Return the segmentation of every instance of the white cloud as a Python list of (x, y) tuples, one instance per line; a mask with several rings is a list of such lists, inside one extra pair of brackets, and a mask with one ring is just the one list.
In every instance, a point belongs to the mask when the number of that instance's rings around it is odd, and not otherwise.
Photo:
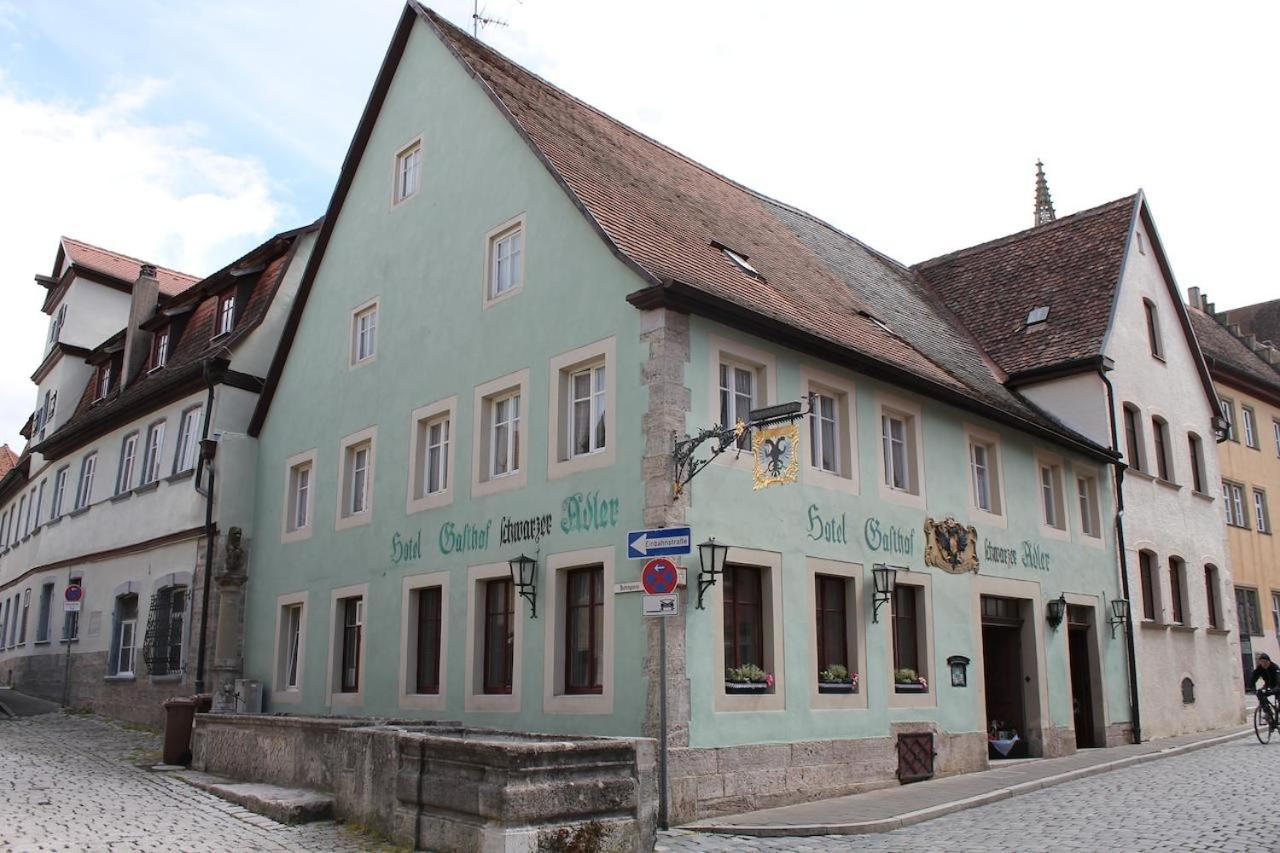
[(4, 288), (0, 314), (0, 439), (18, 449), (22, 439), (16, 434), (34, 406), (34, 389), (28, 378), (38, 364), (47, 330), (47, 318), (39, 311), (44, 292), (32, 276), (49, 272), (62, 234), (195, 274), (210, 273), (280, 226), (283, 212), (263, 166), (255, 160), (226, 156), (204, 146), (195, 127), (156, 124), (143, 118), (141, 113), (165, 84), (148, 79), (103, 95), (96, 103), (86, 105), (28, 99), (0, 76), (0, 183), (4, 200), (0, 207), (0, 282)]

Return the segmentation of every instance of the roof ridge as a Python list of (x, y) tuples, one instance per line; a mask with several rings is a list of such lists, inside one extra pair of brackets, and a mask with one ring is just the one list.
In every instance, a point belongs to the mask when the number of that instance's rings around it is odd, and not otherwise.
[[(61, 241), (73, 243), (83, 247), (114, 256), (141, 265), (149, 264), (149, 261), (144, 261), (136, 257), (65, 235), (60, 236)], [(162, 269), (174, 275), (194, 281), (200, 281), (201, 277), (193, 274), (182, 272), (171, 267), (155, 264), (151, 264), (158, 269)]]
[(921, 261), (911, 265), (911, 269), (919, 269), (945, 261), (1016, 242), (1029, 237), (1052, 232), (1068, 225), (1076, 224), (1085, 219), (1101, 215), (1123, 206), (1131, 205), (1140, 195), (1141, 190), (1132, 194), (1106, 202), (1097, 206), (1070, 214), (1043, 225), (1039, 225), (1001, 237)]
[[(1233, 325), (1239, 328), (1239, 324), (1231, 323), (1226, 316), (1227, 312), (1217, 312), (1211, 313), (1192, 305), (1187, 305), (1188, 312), (1196, 312), (1215, 322), (1243, 349), (1248, 351), (1252, 357), (1266, 367), (1268, 371), (1277, 373), (1277, 382), (1280, 383), (1280, 366), (1267, 361), (1252, 347), (1244, 339), (1245, 335), (1242, 328), (1240, 333), (1232, 329)], [(1268, 344), (1260, 342), (1260, 346), (1274, 348)], [(1247, 333), (1252, 336), (1257, 340), (1256, 333)]]

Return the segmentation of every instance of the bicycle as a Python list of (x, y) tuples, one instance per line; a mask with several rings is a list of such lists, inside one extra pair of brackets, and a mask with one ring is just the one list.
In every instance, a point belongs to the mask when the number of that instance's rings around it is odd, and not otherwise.
[(1274, 691), (1263, 689), (1257, 691), (1258, 704), (1254, 716), (1254, 731), (1259, 742), (1264, 745), (1270, 742), (1273, 733), (1280, 730), (1280, 712), (1278, 712)]

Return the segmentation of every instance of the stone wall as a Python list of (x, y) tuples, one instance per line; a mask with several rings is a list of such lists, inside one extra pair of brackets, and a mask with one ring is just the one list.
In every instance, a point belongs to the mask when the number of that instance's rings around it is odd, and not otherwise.
[(335, 795), (335, 816), (384, 832), (397, 842), (435, 850), (472, 850), (533, 851), (542, 842), (560, 844), (591, 822), (600, 825), (610, 850), (652, 849), (655, 840), (657, 800), (656, 748), (652, 740), (527, 734), (461, 727), (458, 723), (389, 722), (382, 720), (203, 714), (196, 718), (193, 767), (236, 779), (323, 790)]
[[(161, 702), (171, 697), (191, 694), (192, 689), (190, 676), (151, 678), (143, 673), (132, 679), (106, 678), (108, 652), (76, 653), (72, 650), (71, 661), (69, 707), (90, 709), (98, 713), (122, 720), (162, 727), (164, 716)], [(58, 644), (46, 654), (20, 656), (9, 663), (13, 686), (22, 692), (60, 703), (63, 697), (66, 662), (65, 645)]]
[(930, 723), (901, 723), (892, 725), (893, 737), (812, 741), (717, 748), (672, 749), (670, 760), (670, 815), (673, 825), (698, 819), (811, 800), (853, 794), (898, 784), (896, 738), (899, 733), (933, 732), (936, 778), (987, 769), (987, 740), (982, 732), (946, 733)]

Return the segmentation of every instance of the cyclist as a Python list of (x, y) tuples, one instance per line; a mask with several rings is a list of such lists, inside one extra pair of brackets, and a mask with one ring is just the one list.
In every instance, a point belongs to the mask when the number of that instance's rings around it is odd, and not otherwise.
[(1249, 685), (1255, 687), (1260, 679), (1264, 682), (1263, 687), (1255, 692), (1260, 701), (1265, 701), (1266, 697), (1280, 692), (1280, 667), (1275, 664), (1266, 653), (1259, 653), (1256, 657), (1256, 666), (1249, 678)]

